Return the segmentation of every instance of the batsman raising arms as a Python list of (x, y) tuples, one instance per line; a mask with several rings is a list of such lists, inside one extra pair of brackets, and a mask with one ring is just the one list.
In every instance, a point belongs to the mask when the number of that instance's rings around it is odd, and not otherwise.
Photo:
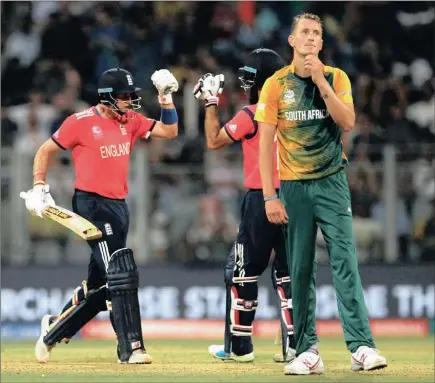
[[(370, 370), (387, 366), (386, 359), (376, 350), (369, 323), (357, 261), (353, 237), (351, 204), (348, 184), (344, 169), (348, 162), (341, 143), (341, 131), (349, 131), (354, 127), (355, 115), (349, 78), (342, 70), (323, 65), (317, 56), (323, 45), (321, 20), (316, 15), (304, 14), (295, 18), (289, 38), (289, 43), (294, 52), (293, 62), (267, 79), (262, 90), (255, 117), (259, 124), (260, 138), (260, 168), (267, 216), (270, 222), (277, 224), (286, 224), (285, 229), (287, 257), (292, 278), (293, 311), (297, 358), (284, 368), (286, 374), (306, 375), (324, 373), (324, 366), (318, 352), (318, 340), (315, 329), (315, 311), (316, 307), (315, 286), (316, 263), (315, 258), (316, 233), (319, 227), (327, 245), (337, 297), (338, 308), (347, 347), (351, 353), (351, 370)], [(276, 192), (274, 179), (275, 135), (278, 140), (279, 177), (281, 181), (279, 197)]]
[[(259, 137), (257, 123), (254, 119), (259, 94), (265, 80), (285, 65), (281, 57), (274, 51), (267, 49), (257, 49), (249, 55), (245, 66), (239, 69), (242, 86), (249, 94), (249, 104), (235, 115), (233, 119), (220, 128), (218, 116), (218, 94), (222, 92), (224, 75), (205, 74), (199, 81), (194, 90), (195, 97), (204, 100), (206, 109), (205, 124), (207, 145), (209, 149), (218, 149), (238, 141), (242, 142), (244, 161), (244, 185), (248, 190), (244, 198), (241, 214), (242, 218), (234, 247), (229, 255), (224, 276), (227, 291), (225, 329), (225, 345), (211, 345), (208, 352), (215, 357), (224, 360), (230, 359), (239, 362), (252, 362), (254, 358), (252, 339), (253, 323), (258, 300), (258, 279), (268, 266), (272, 250), (276, 251), (272, 271), (272, 280), (278, 296), (281, 312), (282, 353), (274, 356), (274, 361), (289, 361), (294, 357), (295, 347), (292, 320), (290, 280), (285, 252), (285, 244), (282, 228), (269, 222), (265, 213), (262, 188), (258, 164), (259, 156)], [(276, 169), (273, 173), (273, 189), (278, 191), (279, 183)]]
[(115, 68), (102, 73), (98, 81), (99, 105), (69, 116), (54, 135), (39, 148), (34, 159), (33, 189), (27, 192), (25, 201), (27, 209), (33, 214), (42, 217), (42, 210), (47, 204), (55, 205), (45, 182), (49, 160), (57, 151), (71, 149), (76, 176), (75, 191), (72, 202), (73, 211), (95, 225), (103, 234), (102, 238), (87, 241), (92, 251), (86, 280), (75, 291), (73, 297), (66, 305), (59, 316), (45, 315), (41, 322), (41, 335), (35, 347), (36, 360), (47, 363), (54, 346), (63, 340), (69, 341), (84, 325), (101, 311), (110, 310), (110, 318), (118, 340), (118, 359), (120, 363), (136, 364), (151, 363), (152, 359), (146, 352), (142, 336), (141, 321), (138, 294), (139, 277), (132, 250), (126, 247), (130, 218), (125, 199), (128, 192), (127, 182), (130, 154), (136, 140), (150, 136), (169, 139), (176, 137), (178, 133), (178, 117), (170, 94), (178, 90), (177, 80), (170, 72), (164, 69), (155, 72), (151, 78), (158, 91), (161, 108), (161, 118), (159, 122), (135, 112), (141, 105), (132, 74), (123, 69)]

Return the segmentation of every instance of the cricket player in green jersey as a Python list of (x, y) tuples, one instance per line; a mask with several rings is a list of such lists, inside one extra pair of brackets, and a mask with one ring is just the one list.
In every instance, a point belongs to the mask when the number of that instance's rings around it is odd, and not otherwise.
[[(316, 306), (315, 285), (316, 267), (315, 252), (316, 234), (319, 227), (327, 245), (337, 296), (338, 309), (347, 347), (351, 353), (351, 369), (355, 371), (385, 368), (388, 363), (375, 347), (366, 309), (353, 238), (351, 202), (347, 179), (344, 169), (349, 163), (343, 151), (341, 137), (342, 131), (348, 132), (354, 127), (355, 117), (350, 80), (341, 69), (325, 66), (317, 57), (322, 47), (322, 23), (318, 16), (305, 13), (295, 18), (288, 41), (294, 52), (293, 63), (278, 71), (265, 82), (254, 118), (259, 122), (260, 140), (260, 168), (266, 212), (269, 220), (277, 224), (285, 224), (286, 249), (292, 283), (294, 326), (297, 345), (296, 359), (284, 368), (285, 374), (305, 375), (323, 373), (325, 368), (318, 351), (318, 340), (315, 329), (315, 312)], [(278, 140), (278, 167), (281, 184), (278, 198), (273, 183), (273, 150), (274, 140)]]

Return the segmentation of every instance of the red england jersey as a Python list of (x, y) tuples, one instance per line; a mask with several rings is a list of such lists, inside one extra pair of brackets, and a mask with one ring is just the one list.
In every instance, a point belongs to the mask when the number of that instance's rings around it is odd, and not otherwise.
[[(231, 139), (235, 141), (241, 141), (244, 157), (244, 186), (249, 189), (262, 189), (262, 185), (259, 164), (259, 142), (258, 123), (253, 119), (256, 111), (257, 105), (250, 105), (245, 107), (236, 114), (232, 120), (225, 124), (224, 128)], [(277, 144), (275, 138), (274, 145), (274, 149), (275, 153), (274, 158), (274, 182), (275, 188), (279, 188), (279, 181), (277, 167)]]
[(94, 106), (84, 111), (69, 116), (52, 136), (52, 140), (62, 149), (72, 149), (72, 155), (76, 176), (74, 187), (78, 189), (114, 199), (124, 199), (129, 191), (127, 183), (130, 155), (133, 145), (138, 138), (148, 138), (157, 120), (149, 119), (138, 113), (129, 111), (135, 116), (124, 123), (108, 118), (103, 118)]

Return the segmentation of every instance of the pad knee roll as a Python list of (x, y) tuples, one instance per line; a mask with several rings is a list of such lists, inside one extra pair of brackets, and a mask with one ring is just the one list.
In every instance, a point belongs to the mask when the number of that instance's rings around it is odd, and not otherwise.
[(108, 288), (111, 294), (115, 294), (121, 291), (133, 291), (138, 289), (139, 285), (139, 277), (132, 250), (127, 248), (125, 249), (120, 249), (113, 253), (110, 259), (107, 271), (107, 282)]

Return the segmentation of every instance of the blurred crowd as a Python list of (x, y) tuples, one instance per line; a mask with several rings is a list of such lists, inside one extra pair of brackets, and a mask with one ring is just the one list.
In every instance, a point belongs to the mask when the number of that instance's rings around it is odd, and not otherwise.
[[(287, 41), (293, 16), (303, 11), (319, 14), (324, 20), (324, 47), (320, 57), (326, 64), (343, 69), (351, 79), (357, 118), (355, 129), (342, 140), (351, 163), (348, 171), (357, 242), (361, 261), (382, 261), (385, 226), (384, 160), (383, 151), (387, 144), (393, 144), (397, 152), (397, 184), (398, 198), (396, 216), (400, 261), (435, 261), (435, 118), (434, 42), (435, 8), (430, 2), (159, 2), (89, 2), (1, 2), (1, 147), (13, 148), (15, 154), (32, 155), (40, 144), (56, 131), (66, 116), (96, 103), (96, 78), (106, 69), (117, 66), (131, 70), (142, 88), (143, 112), (154, 118), (160, 117), (159, 107), (150, 78), (154, 70), (164, 68), (171, 70), (181, 84), (175, 99), (180, 120), (180, 136), (170, 143), (152, 139), (148, 144), (152, 169), (152, 215), (150, 232), (155, 261), (194, 263), (221, 262), (226, 256), (235, 238), (243, 189), (240, 146), (236, 144), (226, 150), (215, 152), (204, 152), (203, 108), (192, 107), (191, 91), (199, 76), (206, 72), (225, 73), (226, 82), (219, 109), (222, 122), (229, 119), (248, 100), (238, 84), (236, 73), (248, 53), (259, 46), (274, 49), (290, 63), (291, 53)], [(2, 176), (2, 199), (8, 198), (8, 180)], [(70, 167), (69, 156), (62, 156), (54, 166)], [(132, 196), (140, 185), (133, 185)], [(324, 247), (319, 237), (319, 250)], [(65, 190), (72, 187), (66, 182)]]

